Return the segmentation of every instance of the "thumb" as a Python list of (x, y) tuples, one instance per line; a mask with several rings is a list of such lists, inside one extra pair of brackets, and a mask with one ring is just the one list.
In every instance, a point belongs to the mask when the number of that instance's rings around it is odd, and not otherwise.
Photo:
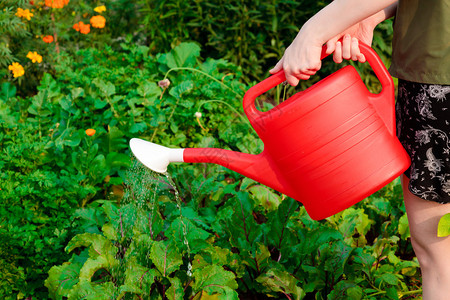
[(283, 68), (284, 56), (283, 56), (274, 67), (270, 70), (269, 69), (269, 73), (274, 74), (282, 70)]

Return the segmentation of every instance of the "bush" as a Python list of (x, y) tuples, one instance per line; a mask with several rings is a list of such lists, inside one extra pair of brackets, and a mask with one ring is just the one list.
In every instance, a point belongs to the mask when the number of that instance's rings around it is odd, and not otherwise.
[[(214, 1), (150, 0), (139, 0), (142, 22), (143, 26), (141, 30), (147, 38), (146, 42), (152, 53), (157, 53), (176, 45), (182, 41), (193, 40), (203, 45), (202, 56), (214, 58), (223, 58), (242, 68), (244, 81), (249, 84), (254, 80), (259, 81), (268, 76), (268, 72), (282, 56), (285, 49), (295, 37), (302, 25), (319, 10), (331, 1), (313, 1), (309, 0), (297, 1), (284, 0), (280, 1)], [(387, 65), (390, 61), (390, 43), (392, 32), (391, 20), (379, 26), (374, 38), (374, 47)], [(320, 76), (327, 75), (338, 67), (328, 60), (324, 65), (325, 71)], [(364, 65), (364, 77), (370, 74), (369, 68)], [(371, 77), (369, 82), (373, 82), (375, 78)]]

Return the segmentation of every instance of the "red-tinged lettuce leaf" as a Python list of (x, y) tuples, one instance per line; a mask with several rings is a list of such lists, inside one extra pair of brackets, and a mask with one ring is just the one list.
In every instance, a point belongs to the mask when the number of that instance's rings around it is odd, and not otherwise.
[(113, 282), (107, 282), (102, 284), (96, 285), (91, 284), (91, 282), (82, 280), (69, 292), (68, 300), (77, 300), (81, 299), (92, 300), (109, 300), (114, 298), (114, 294), (115, 288)]
[(119, 289), (119, 295), (116, 299), (121, 299), (128, 293), (139, 295), (142, 297), (148, 296), (148, 294), (151, 289), (151, 287), (155, 280), (155, 277), (162, 275), (155, 269), (150, 269), (139, 265), (135, 257), (132, 257), (127, 263), (125, 273), (125, 280), (123, 285)]
[(204, 268), (194, 270), (193, 275), (194, 279), (194, 283), (192, 287), (194, 292), (197, 294), (205, 292), (209, 295), (213, 295), (217, 296), (217, 299), (238, 299), (238, 295), (235, 290), (239, 287), (235, 279), (235, 275), (231, 272), (225, 270), (223, 267), (215, 265), (210, 265)]
[(171, 236), (177, 245), (180, 250), (187, 250), (187, 246), (185, 243), (185, 231), (186, 233), (186, 238), (190, 248), (191, 253), (196, 253), (203, 249), (207, 246), (206, 240), (211, 236), (211, 234), (197, 226), (187, 218), (183, 217), (183, 221), (178, 217), (171, 223), (170, 228), (165, 232), (166, 236)]
[(258, 243), (257, 243), (256, 247), (250, 252), (245, 255), (245, 257), (241, 251), (242, 262), (247, 265), (251, 267), (253, 269), (259, 274), (264, 271), (264, 270), (268, 265), (269, 263), (270, 253), (268, 249), (264, 244)]
[(184, 290), (181, 282), (179, 278), (176, 277), (168, 279), (170, 280), (171, 286), (167, 289), (165, 293), (166, 297), (170, 300), (176, 300), (183, 299), (184, 295)]
[(288, 272), (272, 268), (265, 273), (260, 275), (256, 280), (258, 282), (263, 285), (265, 290), (269, 295), (276, 296), (280, 296), (279, 293), (284, 294), (286, 298), (299, 300), (304, 298), (305, 294), (303, 290), (298, 284), (298, 280)]
[(276, 210), (279, 205), (280, 205), (281, 201), (281, 197), (277, 194), (271, 189), (263, 185), (254, 185), (249, 188), (248, 189), (253, 196), (258, 202), (261, 205), (267, 210), (270, 211)]
[(267, 236), (268, 244), (272, 247), (276, 247), (281, 253), (282, 258), (290, 257), (297, 254), (291, 250), (293, 246), (299, 245), (298, 232), (295, 231), (298, 226), (297, 221), (293, 219), (294, 212), (298, 209), (299, 203), (291, 198), (285, 198), (278, 207), (278, 209), (267, 215), (268, 220), (267, 223), (268, 231)]
[(77, 263), (66, 262), (59, 266), (54, 266), (50, 269), (49, 273), (49, 277), (45, 281), (45, 285), (48, 289), (50, 297), (53, 299), (61, 300), (65, 297), (67, 297), (70, 291), (79, 281), (79, 273), (82, 265)]
[(167, 277), (173, 272), (179, 269), (183, 262), (181, 253), (174, 243), (166, 241), (159, 241), (153, 243), (150, 253), (150, 258), (162, 276)]
[(119, 264), (115, 256), (118, 250), (106, 237), (96, 234), (84, 233), (76, 236), (69, 242), (66, 248), (66, 252), (70, 252), (79, 247), (89, 247), (89, 257), (81, 268), (79, 276), (80, 280), (85, 280), (90, 281), (96, 271), (103, 268), (107, 270), (110, 270)]

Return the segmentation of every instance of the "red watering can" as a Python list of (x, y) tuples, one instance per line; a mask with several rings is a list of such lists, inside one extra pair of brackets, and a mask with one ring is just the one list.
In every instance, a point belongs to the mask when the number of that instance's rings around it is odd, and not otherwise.
[[(221, 165), (259, 182), (301, 202), (312, 219), (319, 220), (337, 213), (349, 207), (377, 191), (405, 171), (410, 166), (410, 159), (395, 135), (394, 85), (391, 77), (380, 59), (373, 49), (361, 43), (360, 48), (382, 85), (382, 91), (378, 94), (370, 94), (354, 67), (348, 65), (320, 81), (311, 87), (294, 95), (269, 111), (261, 112), (254, 106), (257, 97), (285, 81), (284, 73), (280, 72), (251, 87), (246, 93), (243, 100), (244, 111), (253, 127), (264, 144), (263, 152), (256, 155), (214, 148), (199, 148), (171, 149), (139, 139), (131, 139), (130, 148), (139, 161), (156, 172), (165, 172), (170, 162), (213, 163)], [(322, 58), (326, 56), (323, 50)]]

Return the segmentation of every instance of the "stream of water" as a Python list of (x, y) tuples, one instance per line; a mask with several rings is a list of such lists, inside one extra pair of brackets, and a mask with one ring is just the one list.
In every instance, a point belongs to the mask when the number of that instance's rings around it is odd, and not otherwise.
[[(132, 204), (135, 208), (136, 216), (124, 216), (124, 220), (131, 222), (133, 227), (140, 228), (150, 226), (150, 232), (154, 232), (152, 229), (155, 211), (158, 207), (158, 199), (162, 194), (167, 195), (170, 199), (175, 201), (179, 213), (179, 217), (182, 227), (183, 242), (186, 247), (188, 260), (187, 275), (192, 277), (192, 266), (189, 259), (191, 251), (188, 239), (188, 229), (185, 218), (182, 212), (183, 203), (181, 199), (179, 191), (175, 182), (169, 173), (160, 174), (152, 171), (144, 166), (136, 159), (132, 156), (132, 164), (130, 168), (127, 172), (125, 181), (126, 187), (125, 194), (121, 204), (123, 205)], [(149, 212), (148, 218), (137, 218), (138, 215)], [(157, 238), (151, 234), (152, 239)], [(128, 229), (133, 231), (133, 228)]]

